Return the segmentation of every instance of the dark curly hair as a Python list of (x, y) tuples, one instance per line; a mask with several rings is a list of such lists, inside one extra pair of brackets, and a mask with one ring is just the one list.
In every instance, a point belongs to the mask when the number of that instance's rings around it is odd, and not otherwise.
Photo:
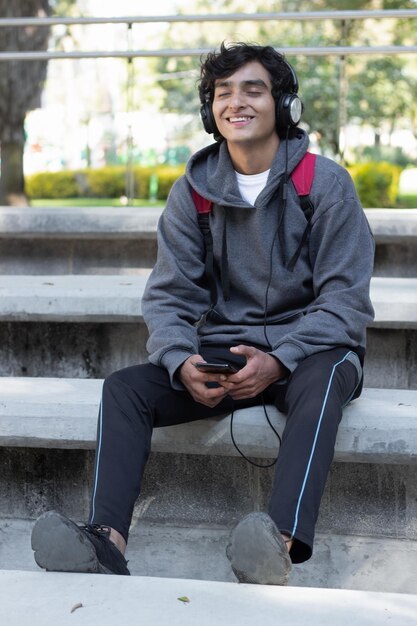
[(198, 88), (201, 103), (213, 102), (215, 81), (220, 78), (225, 78), (231, 75), (242, 66), (253, 61), (259, 62), (268, 72), (271, 78), (272, 86), (272, 95), (276, 101), (280, 93), (294, 91), (294, 75), (291, 71), (290, 67), (286, 61), (284, 55), (278, 52), (272, 46), (263, 46), (238, 42), (228, 45), (223, 42), (220, 47), (220, 52), (210, 52), (201, 64), (201, 70)]

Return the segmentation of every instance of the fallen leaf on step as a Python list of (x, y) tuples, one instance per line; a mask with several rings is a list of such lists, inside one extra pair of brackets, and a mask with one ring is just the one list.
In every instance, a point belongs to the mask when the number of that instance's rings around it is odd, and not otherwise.
[(190, 599), (186, 596), (181, 596), (183, 597), (178, 597), (177, 599), (185, 604), (190, 602)]
[(83, 604), (82, 603), (79, 603), (75, 604), (72, 608), (70, 612), (72, 613), (76, 611), (78, 609), (83, 607)]

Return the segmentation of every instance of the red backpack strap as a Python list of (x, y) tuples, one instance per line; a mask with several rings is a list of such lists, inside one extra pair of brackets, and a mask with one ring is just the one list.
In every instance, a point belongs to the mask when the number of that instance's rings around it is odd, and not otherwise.
[(292, 172), (291, 177), (298, 196), (308, 196), (311, 190), (314, 177), (314, 172), (316, 157), (316, 155), (309, 152), (306, 152), (304, 156)]
[(197, 210), (198, 214), (206, 214), (211, 212), (212, 208), (212, 202), (203, 197), (192, 187), (191, 193), (192, 191), (192, 197)]
[(314, 206), (309, 196), (314, 178), (314, 172), (316, 155), (306, 151), (304, 156), (293, 171), (291, 177), (293, 183), (297, 194), (299, 198), (301, 208), (304, 214), (307, 223), (297, 249), (287, 265), (287, 269), (292, 272), (304, 246), (308, 239), (312, 227), (311, 222), (314, 212)]

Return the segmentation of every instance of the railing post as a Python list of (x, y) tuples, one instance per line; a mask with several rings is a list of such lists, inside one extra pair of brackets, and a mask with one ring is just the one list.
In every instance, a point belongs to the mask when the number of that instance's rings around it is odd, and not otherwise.
[[(130, 57), (127, 58), (127, 90), (126, 94), (127, 106), (127, 152), (126, 175), (126, 189), (127, 205), (133, 205), (134, 201), (135, 185), (133, 167), (133, 146), (134, 142), (132, 125), (131, 120), (131, 115), (133, 104), (134, 72), (133, 59)], [(128, 22), (127, 39), (127, 46), (129, 52), (132, 48), (132, 23)]]
[[(346, 55), (341, 55), (339, 58), (339, 73), (338, 124), (338, 155), (341, 163), (345, 164), (346, 134), (346, 130), (348, 118), (347, 111), (348, 78), (347, 75), (347, 62)], [(341, 22), (341, 46), (347, 46), (347, 20), (343, 19)]]

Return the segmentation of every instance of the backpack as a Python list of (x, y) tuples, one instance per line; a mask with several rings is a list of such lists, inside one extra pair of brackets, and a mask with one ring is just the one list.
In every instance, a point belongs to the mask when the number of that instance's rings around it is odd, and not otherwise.
[[(311, 228), (311, 222), (314, 212), (314, 207), (309, 196), (314, 178), (314, 172), (316, 155), (309, 152), (306, 152), (291, 174), (291, 179), (299, 199), (301, 208), (305, 216), (307, 223), (298, 247), (293, 256), (287, 264), (287, 269), (292, 272), (299, 257), (302, 248), (306, 242)], [(197, 212), (199, 226), (204, 238), (205, 248), (205, 272), (209, 285), (212, 303), (215, 304), (217, 297), (217, 293), (214, 275), (214, 267), (213, 240), (210, 228), (209, 219), (213, 203), (202, 196), (192, 188), (192, 196)]]

